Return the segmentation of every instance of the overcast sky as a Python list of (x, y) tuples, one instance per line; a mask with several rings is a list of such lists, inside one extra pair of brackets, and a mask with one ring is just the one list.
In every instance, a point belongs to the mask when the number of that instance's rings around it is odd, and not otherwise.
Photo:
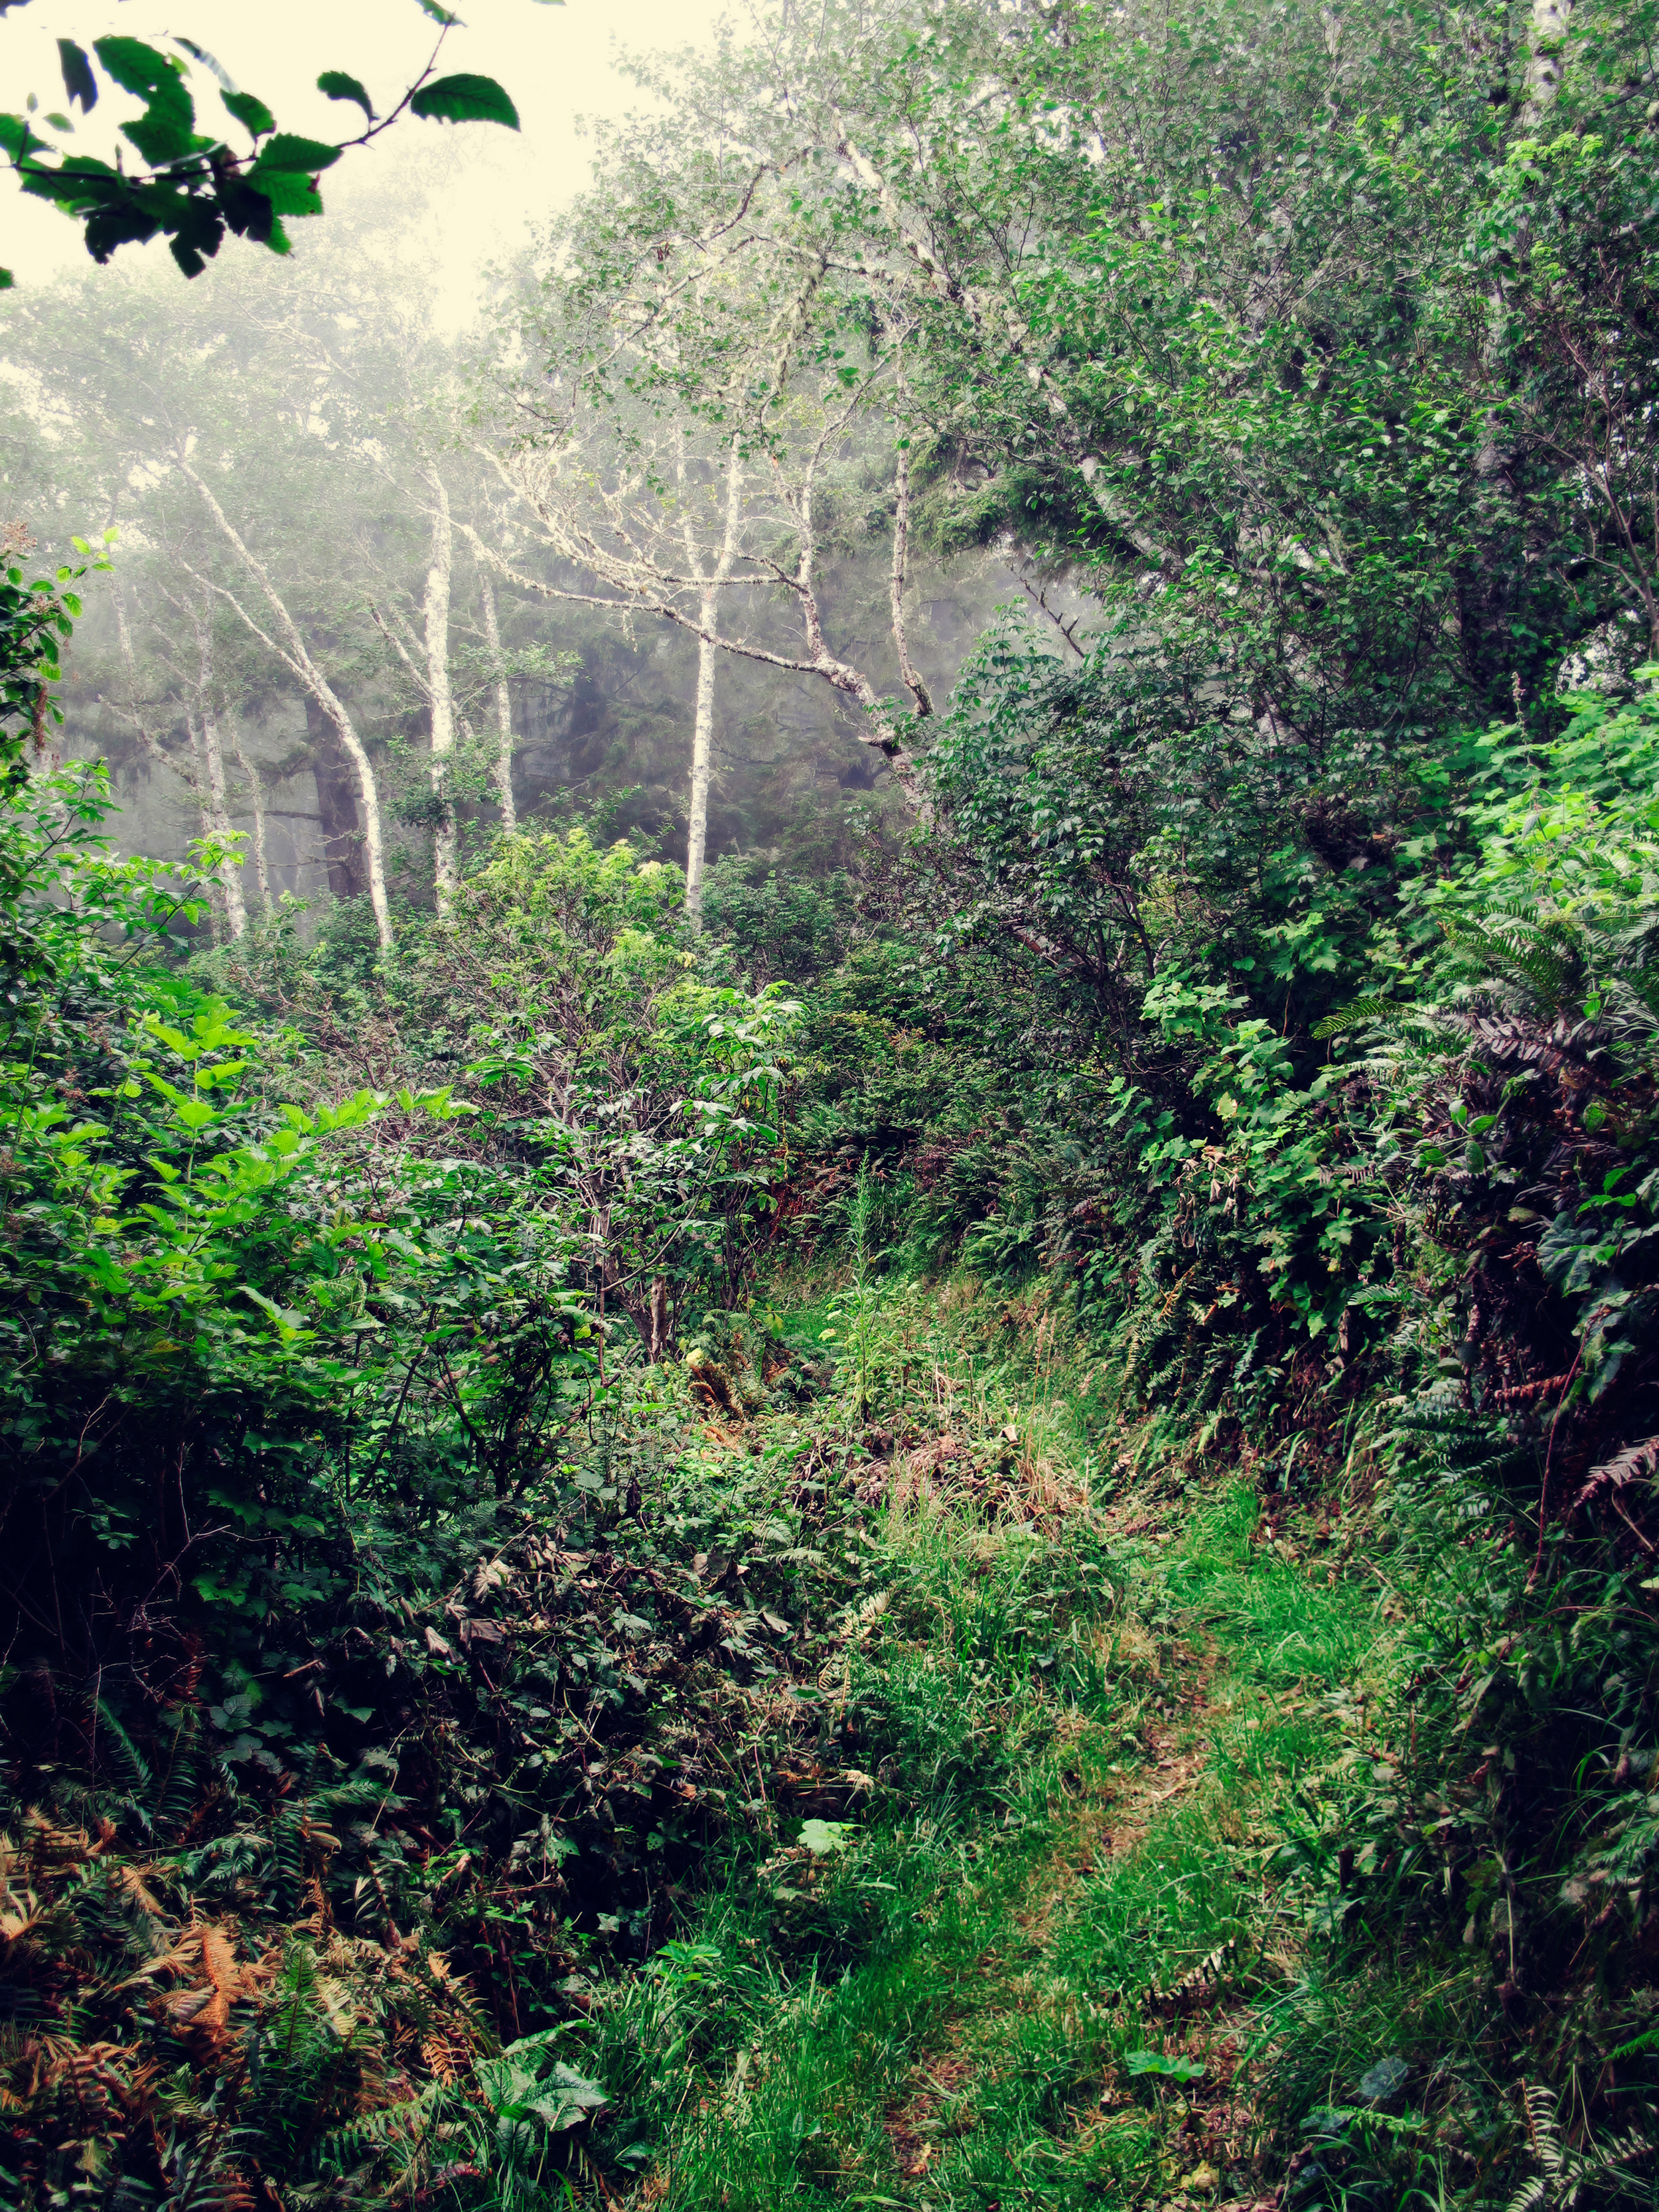
[[(448, 33), (440, 69), (492, 76), (508, 90), (522, 118), (519, 135), (483, 123), (454, 127), (405, 119), (379, 146), (349, 154), (322, 184), (325, 204), (349, 191), (350, 173), (371, 171), (401, 141), (430, 145), (442, 131), (457, 158), (456, 188), (432, 219), (440, 234), (433, 241), (449, 275), (448, 322), (465, 319), (477, 260), (521, 237), (526, 216), (552, 210), (586, 182), (589, 149), (575, 131), (577, 118), (616, 115), (647, 103), (612, 65), (620, 48), (647, 52), (706, 41), (721, 15), (747, 19), (743, 0), (573, 0), (560, 7), (529, 0), (460, 0), (464, 26)], [(336, 140), (349, 132), (356, 109), (327, 100), (314, 89), (320, 70), (338, 68), (361, 78), (382, 112), (423, 67), (437, 32), (415, 0), (38, 0), (0, 16), (0, 107), (19, 111), (32, 91), (44, 112), (64, 108), (55, 40), (67, 35), (84, 44), (111, 31), (152, 40), (167, 32), (185, 34), (212, 53), (238, 86), (261, 97), (285, 130)], [(0, 181), (0, 259), (22, 285), (42, 282), (60, 268), (90, 266), (78, 225)], [(108, 93), (86, 123), (76, 111), (76, 143), (107, 160), (113, 125), (139, 105)], [(243, 142), (219, 105), (215, 81), (197, 67), (191, 82), (203, 125)], [(290, 224), (297, 252), (305, 252), (316, 222)], [(120, 252), (166, 257), (164, 243)], [(231, 240), (224, 252), (251, 250)]]

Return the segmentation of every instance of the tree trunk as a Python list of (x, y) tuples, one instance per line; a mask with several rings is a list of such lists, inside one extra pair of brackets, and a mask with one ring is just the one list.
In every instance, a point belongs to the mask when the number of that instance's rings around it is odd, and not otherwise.
[[(742, 467), (735, 443), (728, 454), (724, 526), (720, 553), (701, 596), (699, 653), (689, 806), (685, 906), (693, 929), (701, 929), (714, 703), (720, 586), (730, 577), (738, 549), (741, 514)], [(684, 538), (693, 574), (701, 576), (702, 571), (688, 513)], [(681, 476), (684, 480), (684, 446), (681, 442)]]
[(276, 646), (249, 616), (234, 595), (216, 586), (256, 634), (283, 659), (329, 720), (353, 767), (362, 811), (362, 836), (368, 890), (382, 950), (390, 951), (395, 942), (385, 882), (383, 830), (376, 782), (371, 761), (346, 708), (312, 657), (299, 630), (265, 569), (230, 522), (216, 496), (181, 452), (176, 458), (181, 473), (194, 484), (218, 526), (257, 583), (273, 613), (283, 643)]
[(1523, 137), (1534, 137), (1556, 101), (1565, 69), (1565, 48), (1571, 19), (1571, 0), (1533, 0), (1522, 101), (1517, 118), (1517, 128)]
[(495, 596), (489, 574), (481, 570), (480, 577), (484, 637), (495, 668), (494, 703), (496, 730), (496, 750), (493, 774), (502, 829), (511, 834), (518, 826), (513, 786), (512, 715), (510, 690), (501, 668), (501, 642)]
[[(185, 720), (192, 766), (191, 787), (196, 809), (198, 837), (204, 841), (212, 838), (216, 829), (211, 805), (210, 778), (206, 761), (206, 750), (199, 718), (192, 712), (186, 710)], [(216, 949), (223, 941), (228, 927), (222, 884), (216, 896), (210, 890), (207, 905), (211, 942)]]
[[(685, 909), (694, 928), (701, 928), (708, 793), (711, 775), (716, 662), (719, 649), (708, 634), (700, 638), (690, 781), (685, 896)], [(714, 592), (704, 592), (701, 617), (704, 633), (714, 630), (718, 609)]]
[(253, 823), (253, 854), (256, 879), (263, 912), (268, 916), (273, 910), (267, 854), (266, 826), (262, 787), (258, 771), (249, 758), (241, 738), (239, 722), (234, 727), (234, 745), (238, 763), (247, 785)]
[[(1486, 406), (1483, 437), (1474, 461), (1474, 507), (1483, 528), (1470, 578), (1461, 592), (1458, 613), (1464, 668), (1493, 716), (1508, 711), (1510, 687), (1521, 680), (1516, 666), (1515, 605), (1524, 562), (1518, 537), (1516, 486), (1518, 455), (1506, 437), (1500, 404), (1495, 397)], [(1535, 137), (1546, 122), (1561, 87), (1564, 43), (1571, 21), (1571, 0), (1531, 0), (1528, 59), (1513, 130), (1520, 139)], [(1486, 333), (1481, 349), (1482, 366), (1494, 387), (1504, 377), (1509, 301), (1501, 275), (1488, 296)], [(1516, 265), (1525, 263), (1530, 242), (1524, 221), (1512, 243)]]
[[(210, 835), (216, 840), (226, 840), (233, 835), (228, 802), (222, 740), (204, 680), (198, 722), (198, 744), (205, 775), (208, 816), (211, 825)], [(240, 862), (234, 848), (223, 853), (216, 871), (222, 891), (227, 930), (233, 943), (246, 932), (246, 914), (241, 884)], [(210, 663), (203, 670), (205, 679), (210, 679)]]
[(448, 639), (453, 562), (453, 529), (447, 491), (438, 471), (430, 468), (425, 478), (433, 497), (433, 535), (423, 605), (426, 684), (430, 706), (429, 781), (441, 810), (434, 822), (434, 865), (436, 905), (441, 917), (449, 910), (459, 880), (456, 821), (448, 782), (455, 736), (455, 722), (448, 663)]
[(364, 896), (367, 887), (362, 856), (362, 833), (357, 810), (355, 778), (337, 733), (318, 702), (307, 695), (305, 702), (322, 837), (322, 853), (331, 896), (343, 901)]
[[(220, 842), (229, 840), (233, 832), (227, 793), (223, 749), (215, 704), (215, 676), (212, 634), (213, 605), (210, 599), (204, 605), (191, 601), (190, 612), (198, 649), (197, 708), (192, 735), (203, 770), (201, 797), (210, 836)], [(246, 932), (246, 915), (242, 890), (240, 858), (231, 846), (219, 861), (216, 872), (221, 889), (226, 927), (233, 943)]]

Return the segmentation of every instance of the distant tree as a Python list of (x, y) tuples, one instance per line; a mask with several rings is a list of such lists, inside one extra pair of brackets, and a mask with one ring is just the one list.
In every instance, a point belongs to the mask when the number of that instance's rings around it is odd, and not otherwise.
[[(901, 307), (875, 312), (793, 222), (789, 188), (756, 179), (735, 228), (723, 176), (709, 180), (694, 115), (688, 131), (648, 129), (603, 161), (604, 185), (548, 238), (547, 269), (504, 345), (491, 454), (501, 477), (559, 559), (594, 580), (592, 592), (513, 572), (521, 586), (628, 616), (647, 612), (697, 637), (700, 672), (693, 734), (688, 902), (695, 916), (700, 892), (717, 661), (727, 655), (825, 683), (854, 713), (859, 738), (885, 760), (913, 807), (923, 804), (907, 732), (933, 712), (932, 696), (910, 654), (905, 613), (912, 500), (902, 372), (912, 321)], [(872, 637), (842, 642), (822, 586), (826, 554), (856, 515), (860, 538), (884, 530), (891, 551), (887, 645), (902, 696), (893, 695)]]

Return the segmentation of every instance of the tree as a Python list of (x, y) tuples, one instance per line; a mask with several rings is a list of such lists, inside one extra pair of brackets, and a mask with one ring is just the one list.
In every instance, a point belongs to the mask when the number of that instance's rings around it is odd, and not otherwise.
[[(213, 291), (163, 301), (154, 283), (112, 276), (33, 299), (15, 317), (18, 360), (39, 364), (38, 404), (109, 507), (143, 520), (141, 540), (160, 579), (148, 594), (154, 608), (207, 592), (234, 617), (264, 665), (246, 670), (238, 692), (271, 708), (296, 691), (306, 705), (306, 738), (289, 762), (313, 768), (331, 886), (337, 896), (368, 896), (384, 942), (391, 927), (387, 872), (396, 851), (375, 758), (376, 724), (391, 705), (370, 605), (396, 603), (420, 537), (429, 538), (420, 451), (403, 421), (414, 386), (442, 368), (423, 328), (424, 297), (400, 269), (396, 297), (383, 282), (373, 216), (367, 228), (349, 225), (331, 261), (296, 286), (276, 264), (240, 264), (222, 272)], [(443, 615), (432, 603), (432, 666), (444, 673)], [(442, 584), (446, 562), (428, 545), (426, 572)], [(225, 731), (225, 758), (233, 760), (240, 732)]]
[(494, 775), (502, 828), (510, 834), (518, 826), (513, 781), (513, 721), (511, 696), (501, 653), (501, 642), (495, 593), (492, 577), (487, 568), (480, 568), (478, 586), (483, 632), (491, 667), (491, 701), (495, 726)]
[[(200, 836), (221, 854), (214, 876), (216, 929), (221, 921), (233, 942), (244, 935), (247, 922), (240, 878), (240, 838), (234, 831), (228, 801), (222, 731), (223, 711), (215, 668), (213, 629), (216, 611), (210, 593), (188, 597), (164, 588), (164, 598), (189, 629), (195, 652), (195, 669), (179, 668), (163, 647), (162, 660), (175, 686), (185, 695), (186, 750), (168, 751), (152, 726), (148, 702), (143, 699), (124, 592), (118, 584), (114, 596), (116, 623), (125, 680), (125, 697), (113, 709), (136, 734), (148, 760), (183, 780), (198, 809)], [(238, 737), (233, 740), (252, 802), (258, 878), (263, 904), (269, 912), (270, 901), (264, 854), (264, 824), (257, 782)]]
[[(600, 586), (589, 593), (509, 571), (527, 589), (628, 615), (644, 609), (698, 638), (701, 674), (693, 738), (693, 817), (704, 793), (715, 656), (726, 653), (826, 683), (859, 714), (859, 735), (888, 763), (913, 806), (924, 805), (904, 732), (933, 705), (909, 652), (904, 611), (912, 490), (907, 454), (891, 424), (902, 403), (906, 321), (851, 313), (823, 261), (787, 237), (768, 257), (722, 247), (712, 265), (702, 235), (659, 239), (642, 282), (640, 256), (609, 251), (618, 205), (638, 225), (672, 154), (653, 139), (641, 173), (620, 174), (556, 236), (557, 256), (526, 310), (512, 345), (537, 361), (536, 375), (503, 380), (492, 457), (499, 476), (552, 551)], [(853, 501), (870, 518), (873, 476), (888, 477), (874, 497), (890, 503), (890, 640), (905, 700), (895, 700), (870, 660), (836, 649), (820, 582), (830, 540)], [(884, 416), (901, 465), (888, 476), (880, 454)]]
[(428, 461), (419, 471), (429, 501), (430, 547), (421, 604), (420, 635), (406, 636), (398, 613), (375, 605), (370, 610), (425, 706), (428, 719), (429, 746), (428, 764), (436, 903), (441, 915), (447, 912), (459, 882), (458, 840), (450, 776), (457, 736), (456, 713), (451, 675), (449, 636), (453, 559), (453, 528), (448, 493), (438, 468)]
[(373, 764), (351, 714), (309, 647), (272, 578), (268, 565), (253, 552), (225, 512), (214, 491), (182, 449), (173, 457), (179, 474), (194, 488), (219, 532), (264, 601), (273, 620), (274, 637), (264, 629), (238, 593), (217, 580), (203, 580), (234, 611), (259, 641), (287, 668), (307, 696), (325, 718), (355, 771), (361, 813), (367, 886), (382, 949), (390, 950), (395, 939), (386, 882), (385, 843), (378, 786)]
[[(648, 77), (677, 109), (674, 130), (614, 140), (606, 216), (571, 279), (596, 308), (589, 374), (638, 382), (630, 362), (613, 368), (598, 336), (597, 302), (627, 297), (658, 345), (654, 387), (690, 409), (718, 408), (717, 378), (688, 363), (719, 358), (720, 310), (702, 308), (710, 264), (821, 269), (843, 319), (907, 323), (905, 414), (935, 526), (960, 538), (1005, 528), (1085, 568), (1125, 633), (1203, 631), (1248, 678), (1252, 716), (1281, 744), (1317, 752), (1341, 726), (1425, 719), (1452, 695), (1485, 713), (1537, 689), (1562, 648), (1641, 598), (1652, 564), (1647, 305), (1656, 228), (1641, 28), (1598, 21), (1556, 52), (1560, 9), (1504, 8), (1429, 51), (1387, 1), (1344, 25), (1304, 10), (1014, 10), (835, 8), (782, 21), (770, 40)], [(1595, 400), (1569, 454), (1540, 434), (1573, 379)], [(1573, 125), (1548, 155), (1528, 134), (1546, 112)], [(1502, 270), (1505, 308), (1494, 337), (1486, 270)], [(1599, 483), (1597, 526), (1577, 495), (1583, 468)], [(1560, 392), (1528, 415), (1554, 359)], [(1498, 483), (1488, 416), (1505, 424)], [(1516, 82), (1492, 85), (1510, 54)]]

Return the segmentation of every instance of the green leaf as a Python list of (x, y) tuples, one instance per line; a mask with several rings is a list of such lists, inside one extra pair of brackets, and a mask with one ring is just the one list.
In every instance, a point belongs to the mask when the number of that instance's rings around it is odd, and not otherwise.
[(233, 90), (222, 93), (222, 103), (230, 113), (246, 128), (256, 139), (271, 133), (276, 130), (275, 118), (265, 104), (252, 94)]
[(1181, 2083), (1188, 2083), (1202, 2078), (1206, 2069), (1202, 2063), (1183, 2057), (1170, 2057), (1162, 2053), (1142, 2050), (1126, 2053), (1122, 2063), (1131, 2075), (1167, 2078)]
[(125, 89), (146, 99), (146, 113), (136, 122), (122, 126), (122, 132), (148, 161), (159, 166), (196, 149), (194, 106), (180, 72), (180, 64), (142, 40), (112, 35), (94, 41), (94, 51), (108, 75)]
[(0, 147), (15, 162), (21, 161), (32, 148), (40, 144), (23, 117), (8, 113), (0, 113)]
[(516, 130), (520, 126), (518, 113), (507, 94), (491, 78), (469, 74), (458, 74), (436, 80), (414, 94), (410, 103), (411, 112), (422, 118), (455, 121), (487, 120)]
[(849, 1847), (854, 1837), (854, 1830), (850, 1823), (826, 1820), (814, 1818), (803, 1822), (799, 1840), (813, 1856), (829, 1856)]
[(340, 158), (341, 149), (334, 144), (284, 132), (272, 137), (262, 149), (248, 178), (262, 191), (266, 189), (264, 179), (273, 173), (313, 175), (331, 166)]
[(58, 42), (61, 71), (67, 99), (71, 106), (79, 102), (84, 113), (89, 113), (97, 103), (99, 94), (96, 79), (85, 51), (75, 40), (60, 38)]
[(86, 216), (85, 238), (88, 252), (96, 261), (106, 264), (122, 244), (144, 241), (154, 236), (161, 227), (158, 220), (128, 196)]
[(343, 71), (330, 70), (322, 73), (317, 80), (318, 88), (331, 100), (355, 101), (362, 110), (368, 121), (374, 122), (374, 111), (366, 88), (357, 78)]
[(459, 26), (460, 19), (447, 9), (438, 3), (438, 0), (416, 0), (416, 3), (428, 18), (447, 27)]
[(0, 266), (0, 291), (13, 289), (15, 282), (13, 273), (9, 270)]
[[(262, 198), (276, 216), (310, 216), (321, 214), (323, 204), (316, 184), (316, 173), (338, 159), (340, 150), (337, 147), (281, 132), (266, 143), (244, 181), (250, 191)], [(264, 239), (276, 252), (288, 252), (288, 241), (274, 220)]]

